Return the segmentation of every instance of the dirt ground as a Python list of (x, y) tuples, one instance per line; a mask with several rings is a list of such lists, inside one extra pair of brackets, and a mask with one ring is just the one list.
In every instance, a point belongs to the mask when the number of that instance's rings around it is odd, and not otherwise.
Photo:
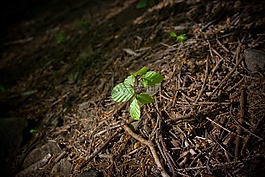
[[(264, 39), (265, 15), (265, 2), (239, 0), (235, 1), (179, 0), (162, 0), (141, 9), (136, 8), (138, 0), (86, 0), (66, 1), (55, 0), (49, 2), (43, 1), (24, 11), (23, 16), (17, 13), (10, 18), (1, 35), (0, 72), (0, 93), (1, 173), (5, 176), (70, 176), (87, 177), (110, 176), (199, 176), (203, 177), (234, 176), (263, 176), (265, 169), (264, 123), (265, 119), (265, 56)], [(154, 102), (146, 105), (141, 105), (141, 117), (139, 121), (132, 121), (129, 112), (129, 103), (116, 103), (111, 98), (111, 91), (114, 86), (121, 82), (129, 75), (144, 66), (162, 75), (165, 79), (153, 94)], [(180, 42), (168, 34), (172, 33), (187, 35), (187, 40)]]

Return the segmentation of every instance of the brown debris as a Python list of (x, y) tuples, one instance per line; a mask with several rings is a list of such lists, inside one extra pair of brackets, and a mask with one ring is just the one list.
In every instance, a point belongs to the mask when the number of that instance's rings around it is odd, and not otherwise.
[[(19, 111), (31, 118), (37, 117), (42, 119), (39, 128), (39, 132), (24, 149), (24, 153), (17, 159), (17, 164), (22, 164), (34, 146), (40, 147), (44, 144), (53, 142), (59, 145), (60, 152), (54, 153), (47, 151), (45, 155), (52, 154), (49, 158), (41, 157), (36, 163), (46, 161), (41, 165), (28, 164), (27, 167), (34, 165), (34, 170), (46, 176), (59, 175), (55, 170), (59, 163), (65, 162), (71, 171), (64, 172), (71, 176), (80, 176), (94, 170), (105, 176), (254, 176), (265, 171), (264, 141), (265, 87), (264, 70), (248, 70), (245, 65), (244, 53), (252, 48), (264, 51), (264, 34), (260, 31), (252, 33), (265, 23), (261, 20), (255, 20), (256, 16), (255, 10), (260, 13), (262, 6), (257, 3), (250, 4), (242, 1), (219, 3), (215, 1), (207, 3), (203, 1), (179, 1), (163, 1), (143, 13), (126, 25), (115, 24), (116, 20), (108, 16), (101, 25), (98, 20), (87, 33), (77, 39), (80, 44), (73, 49), (66, 45), (50, 46), (44, 50), (54, 47), (54, 53), (46, 54), (42, 57), (56, 57), (56, 52), (62, 50), (69, 50), (57, 54), (61, 61), (44, 61), (45, 65), (17, 83), (17, 85), (10, 89), (10, 93), (25, 93), (30, 90), (38, 90), (30, 95), (18, 96), (24, 104)], [(156, 71), (165, 77), (158, 91), (152, 93), (156, 102), (141, 106), (141, 121), (132, 121), (128, 112), (128, 103), (116, 103), (110, 99), (111, 89), (128, 75), (143, 66)], [(104, 36), (90, 40), (91, 44), (83, 53), (78, 49), (86, 42), (82, 38), (87, 35), (97, 34), (95, 29)], [(168, 36), (171, 31), (181, 34), (186, 33), (188, 37), (187, 41), (180, 44)], [(21, 40), (15, 40), (8, 45), (20, 44)], [(126, 5), (120, 2), (121, 7), (130, 7), (132, 2)], [(109, 11), (115, 14), (115, 5)], [(77, 60), (67, 59), (68, 55)], [(190, 17), (194, 21), (186, 23)], [(114, 25), (120, 25), (118, 30)], [(104, 34), (106, 28), (110, 30)], [(180, 26), (185, 28), (176, 28)]]

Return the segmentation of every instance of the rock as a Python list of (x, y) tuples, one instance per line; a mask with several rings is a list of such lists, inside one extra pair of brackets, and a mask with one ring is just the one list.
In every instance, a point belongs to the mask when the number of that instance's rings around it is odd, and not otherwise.
[(72, 165), (68, 160), (64, 158), (65, 159), (61, 159), (57, 164), (55, 164), (52, 170), (52, 174), (57, 175), (55, 176), (66, 177), (70, 176), (70, 174), (72, 170)]
[(0, 118), (0, 168), (1, 166), (0, 171), (1, 176), (12, 176), (10, 167), (18, 152), (20, 147), (23, 140), (23, 131), (27, 126), (27, 120), (22, 118)]
[(246, 63), (247, 69), (248, 69), (253, 72), (256, 71), (258, 71), (260, 69), (264, 69), (265, 67), (265, 52), (261, 51), (263, 50), (248, 49), (244, 51), (245, 65)]
[(104, 176), (102, 174), (95, 170), (91, 169), (91, 170), (86, 171), (76, 176), (79, 177), (99, 177)]
[(44, 158), (47, 154), (52, 154), (50, 155), (54, 156), (62, 151), (57, 143), (49, 142), (41, 147), (35, 148), (25, 159), (23, 165), (23, 169), (39, 161)]

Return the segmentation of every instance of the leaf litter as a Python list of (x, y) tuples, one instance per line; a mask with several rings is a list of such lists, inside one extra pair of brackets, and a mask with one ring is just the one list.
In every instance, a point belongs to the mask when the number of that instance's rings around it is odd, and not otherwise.
[[(254, 72), (247, 69), (244, 63), (244, 51), (250, 48), (264, 51), (264, 31), (260, 32), (265, 21), (256, 20), (258, 10), (263, 7), (257, 3), (248, 3), (239, 1), (218, 3), (214, 1), (208, 3), (203, 10), (204, 1), (163, 1), (144, 12), (126, 32), (117, 34), (116, 39), (123, 42), (111, 45), (108, 40), (98, 45), (100, 51), (103, 45), (113, 48), (109, 53), (100, 55), (111, 57), (102, 62), (92, 61), (90, 66), (92, 70), (83, 72), (82, 81), (77, 85), (71, 85), (53, 97), (43, 99), (43, 105), (50, 103), (56, 105), (56, 109), (48, 109), (46, 115), (47, 122), (42, 124), (42, 132), (35, 136), (33, 143), (25, 147), (24, 156), (30, 153), (30, 149), (49, 142), (53, 142), (60, 145), (62, 151), (61, 155), (55, 155), (47, 162), (36, 169), (40, 174), (51, 176), (50, 170), (61, 159), (67, 159), (72, 165), (71, 176), (77, 176), (95, 170), (103, 176), (256, 176), (264, 171), (264, 117), (265, 113), (264, 76), (264, 67)], [(134, 72), (144, 66), (163, 75), (164, 80), (153, 96), (154, 102), (150, 104), (141, 106), (142, 112), (140, 121), (132, 121), (129, 114), (128, 105), (124, 103), (116, 103), (110, 99), (111, 89), (131, 72)], [(184, 25), (187, 21), (191, 21), (185, 31), (188, 38), (185, 42), (177, 43), (169, 37), (169, 33), (175, 29), (179, 29), (178, 33), (184, 33), (177, 26)], [(71, 103), (71, 96), (78, 98), (67, 110), (67, 105)], [(53, 127), (51, 116), (58, 122)], [(17, 163), (23, 163), (23, 158), (18, 158)], [(61, 125), (58, 124), (59, 116), (62, 121)], [(183, 14), (182, 19), (177, 14)], [(93, 55), (94, 59), (99, 56)]]

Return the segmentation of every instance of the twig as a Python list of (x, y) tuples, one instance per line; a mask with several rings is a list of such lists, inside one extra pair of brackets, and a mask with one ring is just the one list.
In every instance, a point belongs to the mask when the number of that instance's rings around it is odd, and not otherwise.
[(123, 126), (123, 127), (125, 131), (129, 134), (134, 138), (143, 144), (149, 147), (149, 148), (154, 159), (156, 164), (161, 171), (161, 175), (164, 177), (169, 177), (169, 175), (167, 174), (160, 161), (156, 151), (152, 143), (152, 142), (146, 140), (135, 133), (126, 125)]
[(230, 53), (230, 52), (218, 39), (218, 37), (216, 40), (219, 45), (228, 53)]
[(237, 134), (237, 133), (232, 132), (226, 128), (214, 121), (207, 117), (206, 118), (207, 120), (213, 123), (219, 127), (232, 134), (240, 137), (243, 138), (242, 136)]
[(211, 105), (203, 109), (198, 112), (192, 112), (186, 115), (172, 119), (165, 120), (166, 123), (176, 124), (175, 120), (176, 121), (181, 120), (191, 119), (193, 117), (197, 117), (197, 116), (205, 114), (209, 112), (209, 111), (214, 112), (219, 109), (221, 108), (216, 108), (215, 110), (215, 106), (218, 104), (211, 104)]
[(99, 132), (94, 135), (95, 137), (101, 135), (106, 132), (110, 130), (116, 129), (123, 126), (125, 123), (126, 122), (122, 122), (116, 125), (110, 126), (108, 126), (103, 130)]
[(240, 50), (240, 47), (238, 46), (236, 54), (237, 61), (236, 59), (237, 62), (235, 66), (233, 68), (225, 77), (213, 91), (210, 95), (211, 97), (214, 93), (215, 95), (215, 93), (219, 88), (223, 86), (232, 75), (235, 71), (236, 69), (243, 60), (245, 58), (241, 57), (239, 61), (238, 59), (239, 54)]
[[(245, 158), (241, 160), (234, 161), (225, 163), (221, 163), (214, 165), (212, 165), (211, 169), (219, 169), (225, 167), (230, 167), (234, 165), (236, 165), (240, 163), (245, 163), (252, 160), (257, 158), (258, 157), (264, 157), (264, 155), (258, 154), (256, 154), (256, 155)], [(191, 167), (187, 168), (175, 169), (178, 171), (185, 171), (196, 170), (205, 169), (208, 167), (206, 166), (199, 166), (195, 167)]]
[[(247, 136), (242, 146), (241, 153), (242, 155), (243, 153), (246, 148), (248, 142), (251, 136), (252, 135), (254, 135), (252, 133), (248, 135)], [(258, 119), (258, 122), (253, 126), (252, 131), (254, 132), (262, 122), (263, 120), (263, 118)]]
[(232, 117), (233, 119), (241, 128), (242, 129), (250, 134), (255, 137), (262, 141), (265, 140), (263, 138), (253, 133), (249, 130), (241, 125), (241, 123)]
[(44, 158), (40, 160), (34, 164), (30, 166), (21, 172), (15, 177), (18, 177), (29, 176), (30, 174), (30, 173), (34, 172), (44, 166), (49, 160), (52, 156), (49, 152), (48, 154), (43, 157)]
[(175, 168), (179, 167), (177, 166), (172, 158), (168, 152), (168, 150), (167, 150), (165, 142), (164, 142), (161, 134), (157, 134), (160, 132), (158, 130), (156, 133), (156, 142), (159, 148), (160, 152), (163, 157), (166, 163), (167, 161), (168, 165), (169, 168), (172, 173), (172, 177), (175, 177), (176, 176), (174, 168)]
[(205, 88), (206, 82), (208, 75), (209, 66), (208, 63), (208, 57), (206, 60), (206, 69), (205, 76), (203, 82), (203, 84), (199, 93), (194, 103), (194, 104), (198, 104), (197, 103), (201, 96)]
[(113, 135), (106, 140), (101, 146), (96, 149), (95, 150), (85, 161), (85, 162), (82, 163), (79, 168), (80, 170), (86, 166), (100, 151), (102, 151), (103, 148), (116, 136), (119, 132), (120, 131), (116, 131)]
[[(240, 116), (239, 123), (242, 124), (244, 119), (245, 111), (245, 89), (242, 89), (240, 99), (240, 114), (241, 114)], [(235, 146), (235, 160), (238, 160), (239, 150), (240, 142), (240, 138), (238, 137), (236, 137)], [(239, 134), (240, 136), (241, 132), (241, 126), (238, 126), (237, 129), (237, 134)]]
[(28, 38), (17, 40), (10, 42), (4, 43), (4, 46), (14, 45), (18, 44), (22, 44), (27, 43), (33, 40), (34, 38), (35, 37), (30, 37)]

